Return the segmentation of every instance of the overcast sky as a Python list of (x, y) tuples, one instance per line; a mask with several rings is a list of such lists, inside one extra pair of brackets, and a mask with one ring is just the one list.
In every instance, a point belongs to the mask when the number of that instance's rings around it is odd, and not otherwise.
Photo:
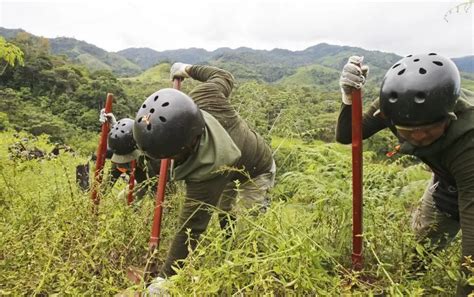
[(293, 50), (300, 50), (324, 42), (332, 44), (357, 46), (372, 50), (378, 50), (405, 55), (411, 53), (436, 52), (452, 57), (457, 57), (474, 54), (473, 7), (467, 12), (462, 9), (447, 16), (445, 21), (445, 14), (452, 8), (467, 0), (447, 1), (356, 1), (276, 0), (157, 0), (153, 1), (131, 0), (100, 1), (96, 0), (60, 0), (44, 1), (0, 0), (0, 27), (21, 28), (33, 34), (50, 38), (62, 36), (71, 37), (91, 43), (108, 51), (117, 51), (131, 47), (147, 47), (160, 51), (170, 49), (195, 47), (213, 50), (219, 47), (238, 47), (243, 46), (259, 49), (283, 48)]

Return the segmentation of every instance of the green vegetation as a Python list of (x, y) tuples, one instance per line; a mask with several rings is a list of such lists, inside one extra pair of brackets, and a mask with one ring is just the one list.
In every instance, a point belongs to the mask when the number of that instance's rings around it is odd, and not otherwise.
[[(368, 294), (438, 295), (453, 289), (458, 272), (457, 262), (444, 259), (458, 259), (460, 245), (458, 240), (448, 249), (434, 258), (427, 271), (414, 280), (408, 280), (409, 258), (416, 253), (423, 253), (423, 246), (415, 244), (408, 223), (410, 219), (409, 210), (415, 206), (430, 175), (422, 165), (405, 166), (405, 160), (375, 162), (375, 154), (371, 152), (364, 153), (365, 171), (365, 269), (363, 274), (350, 273), (351, 236), (350, 147), (320, 142), (308, 143), (288, 138), (274, 137), (273, 141), (279, 172), (271, 209), (259, 217), (240, 216), (232, 237), (226, 240), (219, 227), (217, 220), (213, 220), (201, 243), (186, 261), (184, 268), (173, 278), (172, 293), (184, 295), (208, 293), (213, 294), (319, 294), (323, 295)], [(141, 290), (127, 281), (124, 272), (129, 265), (144, 267), (153, 207), (151, 198), (144, 201), (140, 207), (129, 207), (115, 197), (125, 184), (121, 182), (102, 198), (98, 216), (92, 214), (89, 193), (82, 193), (74, 182), (74, 167), (87, 159), (70, 153), (43, 160), (30, 160), (8, 157), (7, 147), (28, 137), (27, 147), (36, 146), (48, 152), (52, 146), (47, 137), (35, 138), (23, 133), (18, 135), (8, 131), (2, 133), (0, 147), (0, 211), (1, 215), (0, 232), (0, 272), (1, 293), (14, 295), (49, 294), (57, 293), (69, 295), (111, 295), (127, 288)], [(176, 227), (176, 217), (184, 194), (181, 184), (177, 193), (167, 197), (162, 244), (155, 257), (162, 261)]]
[(25, 130), (35, 135), (48, 134), (55, 141), (71, 143), (78, 139), (85, 140), (98, 133), (98, 112), (103, 105), (107, 92), (115, 94), (114, 111), (118, 116), (135, 114), (135, 106), (129, 104), (121, 84), (113, 74), (103, 70), (91, 72), (81, 65), (72, 64), (63, 56), (54, 56), (49, 53), (49, 43), (47, 39), (34, 37), (26, 33), (19, 33), (11, 42), (17, 46), (24, 54), (24, 65), (8, 66), (0, 77), (0, 110), (6, 114), (8, 125), (17, 130)]
[(65, 55), (75, 62), (78, 62), (84, 65), (90, 70), (107, 70), (112, 72), (117, 75), (123, 76), (136, 74), (142, 71), (141, 67), (121, 56), (115, 53), (110, 53), (91, 44), (71, 38), (61, 37), (57, 38), (51, 39), (50, 40), (52, 54), (58, 54)]
[[(241, 215), (231, 238), (225, 239), (215, 218), (196, 250), (190, 254), (184, 266), (172, 280), (171, 292), (178, 295), (230, 294), (259, 295), (411, 295), (449, 295), (456, 285), (460, 244), (457, 240), (446, 250), (428, 260), (423, 245), (416, 245), (409, 224), (411, 210), (415, 208), (430, 176), (428, 169), (410, 157), (384, 157), (397, 143), (388, 132), (380, 133), (365, 142), (364, 167), (365, 270), (361, 273), (349, 272), (351, 251), (351, 160), (350, 147), (333, 143), (335, 124), (340, 104), (340, 95), (337, 83), (340, 67), (355, 48), (321, 45), (299, 52), (299, 58), (291, 60), (291, 52), (282, 50), (258, 51), (243, 48), (235, 50), (220, 49), (209, 63), (231, 71), (238, 80), (232, 95), (233, 104), (250, 125), (272, 142), (278, 167), (276, 187), (272, 191), (272, 206), (268, 212), (257, 217)], [(96, 48), (70, 41), (69, 51), (75, 57), (52, 54), (50, 40), (19, 31), (7, 41), (24, 54), (23, 59), (7, 65), (0, 79), (0, 295), (112, 295), (128, 288), (140, 291), (144, 286), (134, 286), (126, 279), (125, 270), (130, 266), (143, 267), (148, 260), (146, 255), (154, 202), (150, 196), (139, 205), (128, 207), (116, 197), (126, 184), (122, 180), (101, 197), (99, 213), (95, 216), (91, 211), (90, 193), (83, 193), (75, 183), (75, 166), (86, 162), (96, 148), (99, 128), (98, 115), (108, 91), (115, 94), (113, 110), (117, 117), (134, 117), (136, 111), (145, 98), (158, 89), (170, 86), (169, 75), (170, 64), (166, 62), (156, 65), (137, 76), (118, 79), (110, 70), (92, 70), (71, 60), (107, 67), (106, 61), (94, 59), (102, 53)], [(178, 192), (167, 196), (161, 246), (154, 256), (162, 262), (177, 225), (176, 219), (184, 197), (183, 185), (178, 184)], [(372, 70), (364, 93), (365, 105), (375, 98), (385, 68), (398, 56), (375, 52), (363, 52)], [(57, 142), (68, 144), (76, 150), (36, 159), (16, 151), (16, 147), (50, 152)], [(427, 271), (410, 280), (409, 261), (415, 254), (425, 258)], [(463, 86), (474, 89), (473, 74), (462, 73)], [(197, 83), (186, 79), (182, 91), (188, 91)], [(122, 69), (134, 68), (125, 62)]]
[(6, 42), (4, 38), (0, 36), (0, 61), (3, 63), (0, 63), (0, 75), (3, 74), (3, 73), (8, 65), (13, 66), (17, 63), (21, 65), (22, 66), (24, 65), (23, 54), (23, 53), (19, 48), (14, 45), (10, 43)]

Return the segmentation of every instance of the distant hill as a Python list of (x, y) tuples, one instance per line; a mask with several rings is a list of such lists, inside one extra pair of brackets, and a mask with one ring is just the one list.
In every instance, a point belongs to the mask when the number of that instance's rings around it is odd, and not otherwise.
[(468, 56), (459, 58), (454, 58), (452, 59), (459, 69), (460, 71), (470, 73), (474, 73), (474, 55), (470, 55), (472, 56)]
[(340, 75), (340, 72), (334, 69), (320, 65), (316, 64), (312, 65), (299, 67), (295, 73), (291, 75), (284, 78), (277, 82), (286, 85), (302, 85), (311, 86), (318, 85), (327, 89), (337, 90), (339, 88), (337, 83)]
[(178, 61), (186, 63), (194, 64), (203, 63), (211, 59), (212, 59), (212, 53), (207, 51), (203, 49), (193, 48), (186, 49), (170, 50), (159, 52), (149, 48), (130, 48), (117, 52), (117, 54), (133, 62), (138, 65), (143, 69), (147, 69), (153, 66), (162, 62), (169, 62)]
[(263, 50), (257, 50), (243, 47), (235, 49), (225, 48), (220, 48), (213, 51), (208, 51), (201, 49), (193, 48), (159, 52), (146, 48), (130, 48), (116, 53), (132, 61), (145, 68), (164, 62), (174, 62), (178, 61), (193, 64), (204, 63), (221, 66), (230, 64), (231, 68), (237, 68), (238, 72), (244, 77), (251, 78), (259, 78), (267, 82), (275, 82), (289, 75), (293, 75), (298, 67), (320, 64), (327, 67), (340, 70), (349, 56), (354, 54), (363, 55), (370, 64), (383, 69), (387, 69), (401, 57), (394, 54), (375, 51), (370, 51), (355, 47), (339, 46), (323, 43), (308, 48), (302, 51), (292, 51), (283, 49)]
[[(121, 56), (115, 53), (108, 52), (96, 46), (83, 41), (80, 41), (73, 38), (60, 37), (58, 38), (48, 39), (50, 45), (51, 53), (58, 55), (65, 55), (70, 58), (71, 61), (82, 64), (91, 70), (100, 70), (102, 69), (109, 70), (120, 76), (128, 76), (137, 74), (143, 71), (141, 67)], [(8, 39), (13, 39), (18, 33), (26, 31), (20, 29), (6, 29), (0, 27), (0, 35)]]
[[(257, 50), (243, 47), (235, 49), (225, 48), (220, 48), (213, 51), (207, 51), (203, 49), (195, 48), (172, 50), (160, 52), (147, 48), (129, 48), (116, 53), (122, 56), (146, 69), (154, 65), (164, 62), (172, 63), (178, 61), (193, 64), (206, 63), (216, 65), (231, 65), (231, 68), (239, 68), (244, 77), (253, 78), (260, 78), (267, 82), (274, 82), (289, 75), (293, 75), (298, 67), (318, 64), (340, 70), (350, 55), (361, 55), (365, 57), (365, 61), (371, 66), (372, 75), (383, 75), (387, 69), (402, 57), (396, 54), (377, 51), (371, 51), (356, 47), (330, 45), (324, 42), (301, 51), (291, 51), (283, 49), (263, 50)], [(474, 55), (452, 59), (462, 72), (474, 73)]]
[[(227, 69), (240, 79), (257, 80), (269, 83), (275, 83), (281, 81), (301, 81), (301, 76), (314, 74), (317, 69), (321, 70), (318, 75), (328, 74), (327, 69), (332, 69), (339, 72), (350, 55), (360, 55), (365, 57), (365, 61), (371, 68), (370, 78), (376, 83), (381, 80), (386, 70), (402, 57), (395, 54), (368, 50), (356, 47), (340, 46), (322, 43), (300, 51), (292, 51), (284, 49), (258, 50), (242, 47), (236, 49), (220, 48), (213, 51), (197, 48), (170, 50), (160, 52), (149, 48), (129, 48), (115, 53), (106, 51), (94, 45), (71, 38), (61, 37), (49, 39), (52, 53), (68, 56), (72, 61), (86, 65), (90, 70), (107, 69), (120, 76), (134, 76), (160, 63), (172, 63), (177, 61), (192, 64), (209, 64)], [(468, 73), (474, 73), (474, 56), (467, 56), (453, 59), (461, 71)], [(13, 38), (17, 33), (26, 31), (19, 29), (10, 29), (0, 28), (0, 34), (8, 39)], [(304, 79), (303, 81), (321, 80), (317, 77), (312, 79)], [(319, 65), (327, 68), (323, 72), (323, 68), (311, 65)], [(312, 70), (308, 71), (309, 65)], [(293, 75), (297, 75), (298, 79)]]
[(7, 39), (11, 39), (15, 37), (18, 33), (27, 32), (21, 29), (8, 29), (1, 27), (0, 28), (0, 36), (2, 36), (6, 38)]
[(142, 71), (141, 67), (121, 56), (115, 53), (111, 53), (91, 44), (71, 38), (60, 37), (51, 39), (50, 41), (51, 50), (53, 54), (62, 54), (67, 56), (74, 61), (79, 62), (85, 65), (90, 69), (94, 70), (101, 69), (107, 69), (119, 75), (131, 75), (136, 74)]

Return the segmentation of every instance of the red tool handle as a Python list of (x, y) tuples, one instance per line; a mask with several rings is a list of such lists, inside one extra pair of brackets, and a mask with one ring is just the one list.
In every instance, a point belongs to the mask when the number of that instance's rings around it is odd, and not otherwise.
[(358, 271), (363, 268), (363, 258), (362, 254), (363, 246), (363, 188), (362, 184), (363, 170), (363, 164), (362, 153), (363, 149), (362, 138), (362, 100), (361, 89), (357, 90), (354, 90), (352, 94), (352, 167), (353, 173), (352, 178), (353, 186), (353, 241), (352, 264), (354, 270)]
[[(102, 125), (101, 129), (101, 133), (97, 150), (97, 154), (94, 177), (93, 186), (91, 194), (92, 201), (96, 207), (99, 204), (100, 200), (98, 196), (99, 188), (102, 181), (102, 172), (106, 157), (107, 147), (107, 140), (108, 134), (110, 129), (108, 121), (105, 121)], [(108, 92), (105, 107), (105, 113), (109, 113), (112, 112), (113, 94)]]
[(132, 160), (131, 163), (131, 171), (129, 179), (129, 185), (128, 189), (127, 202), (129, 206), (134, 201), (133, 194), (135, 180), (136, 160)]
[(160, 171), (159, 180), (157, 188), (155, 209), (154, 210), (154, 216), (151, 234), (149, 245), (150, 251), (158, 247), (160, 242), (160, 237), (162, 217), (162, 213), (166, 186), (166, 184), (170, 159), (161, 159)]
[[(164, 202), (165, 192), (168, 175), (168, 171), (170, 163), (170, 159), (161, 159), (160, 171), (159, 180), (157, 188), (156, 199), (153, 222), (149, 244), (149, 249), (153, 250), (159, 246), (160, 241), (160, 237), (162, 217), (162, 206)], [(173, 88), (180, 90), (181, 86), (181, 79), (173, 79)]]

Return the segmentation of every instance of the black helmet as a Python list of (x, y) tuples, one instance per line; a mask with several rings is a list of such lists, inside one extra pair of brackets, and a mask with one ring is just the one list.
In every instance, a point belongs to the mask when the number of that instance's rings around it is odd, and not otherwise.
[(139, 148), (148, 156), (155, 159), (162, 159), (177, 155), (188, 150), (192, 145), (195, 138), (203, 133), (205, 124), (201, 111), (192, 99), (185, 94), (175, 89), (167, 88), (158, 91), (149, 96), (144, 102), (137, 114), (134, 125), (133, 134)]
[(380, 93), (380, 106), (381, 112), (395, 124), (402, 125), (420, 125), (432, 123), (448, 117), (456, 118), (453, 112), (455, 104), (460, 94), (460, 74), (455, 64), (449, 59), (433, 53), (428, 54), (409, 55), (396, 63), (387, 71), (382, 83)]
[(129, 154), (133, 152), (133, 151), (137, 149), (135, 141), (133, 137), (133, 127), (134, 121), (129, 118), (125, 118), (118, 121), (111, 129), (108, 135), (108, 145), (114, 154), (123, 155)]

